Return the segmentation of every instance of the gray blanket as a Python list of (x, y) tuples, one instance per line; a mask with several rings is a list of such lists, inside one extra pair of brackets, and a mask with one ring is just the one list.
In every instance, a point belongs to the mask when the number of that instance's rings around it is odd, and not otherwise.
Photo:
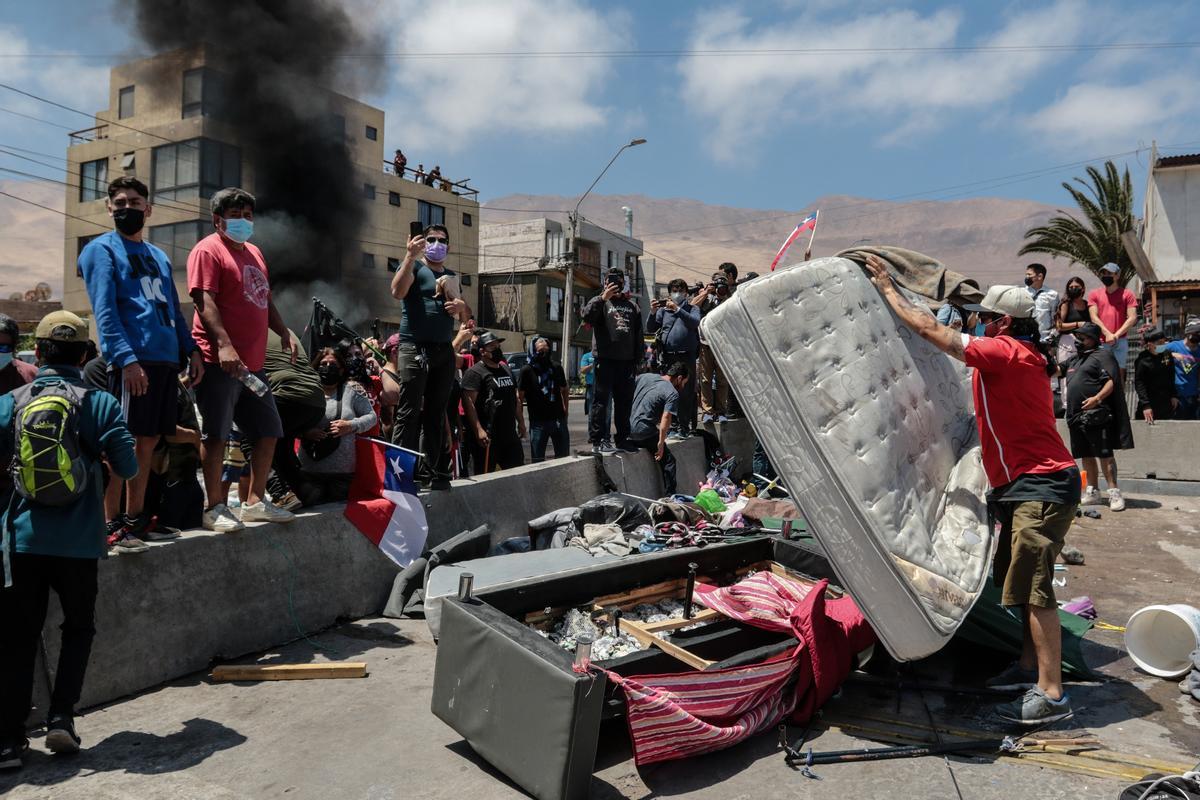
[(932, 257), (906, 249), (892, 246), (864, 247), (860, 246), (841, 251), (835, 255), (865, 265), (866, 254), (874, 254), (887, 262), (890, 271), (897, 282), (903, 287), (928, 299), (930, 307), (935, 309), (948, 302), (958, 306), (980, 303), (984, 295), (976, 281), (950, 269)]

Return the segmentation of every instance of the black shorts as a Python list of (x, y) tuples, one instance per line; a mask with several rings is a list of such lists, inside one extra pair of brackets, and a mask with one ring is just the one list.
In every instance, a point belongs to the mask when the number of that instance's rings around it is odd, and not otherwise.
[(1068, 426), (1072, 458), (1108, 458), (1113, 456), (1111, 426), (1093, 427), (1087, 427), (1070, 423)]
[(175, 365), (153, 364), (141, 364), (142, 368), (147, 375), (148, 385), (146, 392), (139, 396), (132, 396), (124, 385), (122, 369), (110, 366), (108, 370), (108, 389), (120, 402), (128, 430), (136, 437), (153, 437), (175, 434), (178, 414), (179, 367)]
[[(282, 424), (270, 390), (261, 398), (249, 389), (238, 379), (229, 375), (217, 365), (205, 362), (203, 377), (196, 388), (197, 407), (202, 419), (201, 434), (203, 442), (214, 441), (222, 443), (227, 439), (235, 421), (241, 434), (252, 442), (265, 438), (281, 438), (283, 434)], [(266, 373), (261, 370), (254, 374), (266, 383)]]

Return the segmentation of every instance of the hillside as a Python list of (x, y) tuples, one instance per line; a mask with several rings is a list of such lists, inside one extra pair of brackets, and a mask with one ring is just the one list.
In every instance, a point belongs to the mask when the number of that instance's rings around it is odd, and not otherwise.
[[(815, 257), (830, 255), (864, 239), (871, 244), (894, 244), (935, 256), (952, 268), (976, 278), (982, 284), (1022, 281), (1024, 264), (1040, 259), (1049, 269), (1048, 286), (1061, 290), (1068, 276), (1080, 271), (1049, 259), (1016, 256), (1026, 230), (1045, 221), (1057, 209), (1034, 201), (988, 198), (947, 201), (877, 201), (848, 196), (827, 196), (794, 211), (724, 207), (682, 198), (655, 198), (638, 195), (590, 196), (581, 209), (585, 218), (616, 231), (624, 231), (623, 205), (634, 209), (634, 235), (643, 239), (648, 255), (658, 256), (658, 280), (678, 275), (689, 278), (707, 276), (722, 261), (734, 261), (742, 272), (766, 270), (779, 246), (797, 223), (813, 210), (822, 209), (813, 251)], [(494, 198), (483, 206), (483, 223), (503, 222), (544, 215), (535, 210), (572, 208), (576, 199), (559, 196), (518, 194)], [(803, 239), (790, 250), (785, 263), (801, 259), (807, 239)]]

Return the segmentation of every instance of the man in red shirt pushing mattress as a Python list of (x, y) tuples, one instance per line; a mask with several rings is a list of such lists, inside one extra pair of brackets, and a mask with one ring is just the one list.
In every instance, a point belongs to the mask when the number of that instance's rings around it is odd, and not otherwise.
[(895, 286), (882, 259), (868, 254), (865, 265), (872, 281), (901, 321), (939, 349), (973, 368), (972, 387), (984, 467), (992, 488), (988, 496), (989, 510), (1002, 525), (992, 572), (996, 583), (1002, 586), (1002, 604), (1021, 607), (1024, 621), (1024, 647), (1020, 659), (987, 683), (995, 689), (1028, 689), (1022, 698), (996, 708), (1003, 720), (1023, 725), (1041, 725), (1070, 717), (1072, 712), (1061, 681), (1061, 641), (1057, 606), (1052, 583), (1054, 565), (1079, 505), (1081, 490), (1080, 474), (1055, 425), (1049, 376), (1055, 369), (1044, 344), (1040, 344), (1033, 300), (1024, 287), (992, 285), (980, 305), (967, 309), (999, 315), (978, 338), (938, 323), (932, 315), (909, 302)]

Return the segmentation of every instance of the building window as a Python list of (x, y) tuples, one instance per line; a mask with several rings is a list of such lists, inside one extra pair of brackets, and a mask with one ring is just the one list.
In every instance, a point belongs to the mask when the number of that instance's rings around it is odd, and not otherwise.
[(467, 212), (463, 212), (462, 217), (462, 222), (463, 226), (467, 227), (471, 227), (473, 223), (472, 215)]
[(80, 202), (85, 202), (100, 199), (107, 196), (107, 159), (100, 159), (92, 161), (84, 162), (80, 164)]
[(128, 86), (119, 89), (118, 115), (119, 119), (126, 119), (133, 116), (135, 107), (134, 103), (135, 97), (134, 92), (136, 87), (132, 86)]
[(204, 112), (203, 104), (204, 96), (204, 68), (189, 69), (183, 73), (182, 96), (182, 118), (202, 116)]
[(361, 261), (361, 266), (365, 269), (375, 269), (375, 264), (374, 255), (363, 251)]
[(148, 230), (148, 237), (150, 242), (164, 251), (171, 262), (174, 271), (185, 271), (188, 256), (191, 250), (203, 235), (202, 227), (203, 223), (198, 219), (178, 223), (152, 226)]
[(375, 141), (377, 140), (377, 129), (374, 127), (369, 125), (365, 127), (365, 135), (368, 140)]
[(397, 258), (389, 257), (386, 262), (387, 268), (388, 273), (394, 273), (398, 271), (400, 267), (400, 260)]
[(561, 322), (564, 302), (564, 289), (557, 287), (547, 287), (546, 301), (547, 319), (551, 322)]
[(607, 268), (611, 269), (616, 267), (617, 263), (616, 258), (616, 253), (611, 250), (607, 250)]
[(374, 200), (376, 195), (376, 188), (373, 184), (365, 183), (363, 185), (363, 198), (369, 200)]
[(340, 140), (344, 140), (345, 136), (345, 125), (346, 121), (344, 115), (333, 113), (330, 114), (327, 122), (328, 128), (328, 135), (332, 138)]
[(388, 196), (389, 194), (388, 200), (390, 205), (398, 207), (401, 206), (401, 198), (399, 192), (389, 191)]
[(194, 139), (154, 148), (152, 152), (152, 165), (151, 188), (154, 199), (173, 199), (192, 196), (209, 197), (221, 188), (240, 185), (241, 181), (241, 161), (240, 148), (210, 139)]
[(445, 225), (445, 207), (421, 200), (418, 200), (418, 220), (426, 227), (433, 225)]

